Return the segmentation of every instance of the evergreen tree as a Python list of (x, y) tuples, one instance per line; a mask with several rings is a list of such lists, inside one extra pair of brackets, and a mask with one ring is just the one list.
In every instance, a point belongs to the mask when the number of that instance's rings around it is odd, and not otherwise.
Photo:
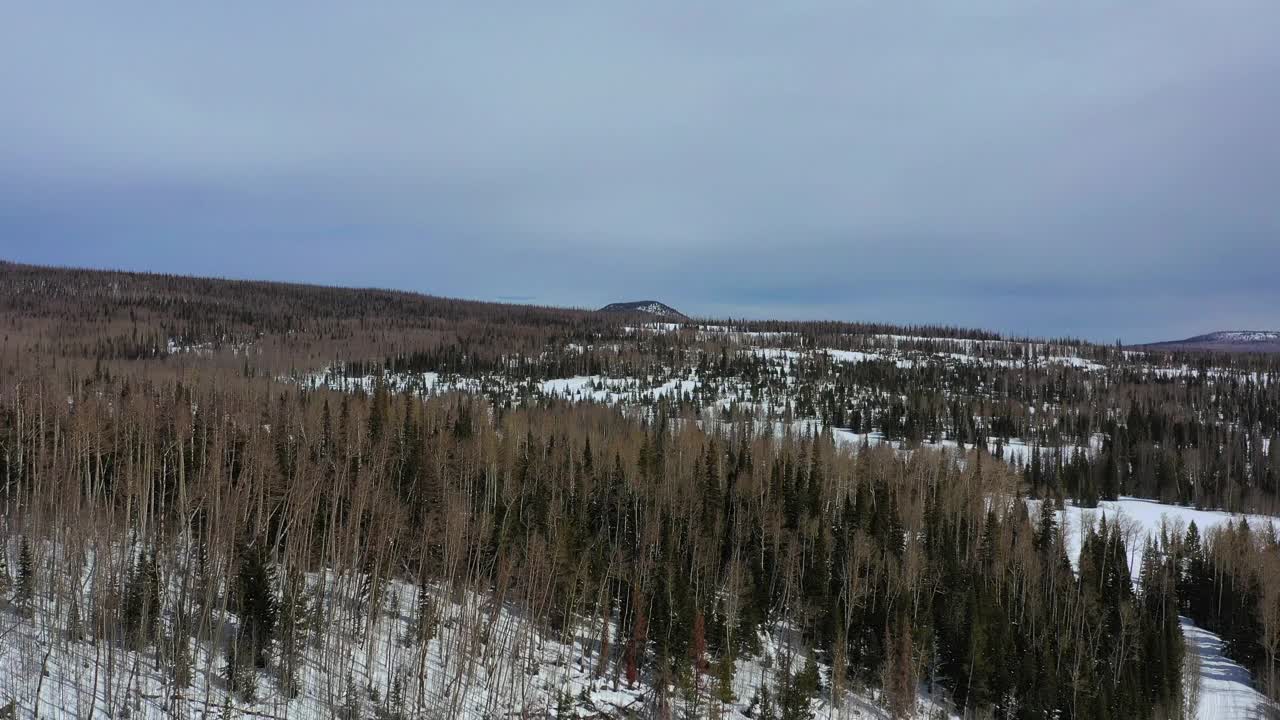
[(278, 604), (275, 594), (275, 571), (264, 542), (260, 541), (242, 546), (239, 556), (239, 566), (235, 586), (235, 608), (240, 620), (238, 632), (239, 643), (243, 643), (248, 657), (244, 660), (259, 668), (266, 667), (268, 650), (275, 636), (278, 613)]
[(1208, 624), (1214, 608), (1213, 585), (1197, 525), (1193, 520), (1189, 524), (1182, 547), (1183, 558), (1181, 572), (1181, 606), (1192, 619), (1202, 626)]
[(431, 593), (426, 580), (422, 580), (417, 587), (415, 603), (414, 618), (412, 629), (412, 644), (425, 645), (434, 637), (437, 618), (437, 613), (435, 601)]
[(295, 568), (290, 568), (283, 586), (282, 598), (279, 607), (279, 620), (276, 634), (280, 639), (280, 670), (281, 687), (289, 697), (296, 697), (300, 691), (298, 672), (302, 649), (305, 645), (307, 597), (305, 591), (305, 580), (300, 571)]
[(733, 703), (736, 699), (733, 690), (733, 684), (736, 671), (736, 665), (732, 654), (727, 651), (716, 664), (716, 684), (715, 689), (716, 699), (723, 704)]
[(343, 703), (337, 714), (340, 720), (360, 720), (362, 715), (361, 710), (361, 700), (359, 691), (353, 676), (348, 672), (344, 688), (343, 697)]
[(24, 535), (20, 540), (18, 562), (18, 570), (14, 593), (14, 601), (21, 613), (28, 616), (34, 611), (33, 604), (36, 588), (36, 572), (32, 550), (28, 536)]
[(1035, 539), (1035, 547), (1042, 555), (1047, 554), (1056, 542), (1057, 521), (1055, 507), (1052, 497), (1046, 496), (1041, 500), (1039, 510), (1039, 517)]
[(154, 635), (160, 610), (161, 597), (158, 564), (153, 549), (150, 553), (144, 549), (139, 551), (137, 559), (126, 578), (124, 616), (125, 632), (131, 644), (138, 648), (145, 647)]
[(820, 678), (814, 656), (810, 652), (801, 670), (792, 672), (785, 661), (778, 674), (778, 696), (777, 703), (779, 720), (810, 720), (814, 717), (812, 705), (813, 698), (819, 690)]
[(223, 672), (228, 691), (237, 695), (246, 702), (252, 702), (256, 700), (257, 690), (257, 677), (256, 672), (251, 663), (244, 661), (244, 650), (241, 646), (240, 637), (238, 636), (227, 643), (225, 651)]
[(186, 611), (180, 607), (176, 613), (170, 641), (172, 649), (170, 655), (172, 666), (172, 676), (175, 687), (185, 690), (190, 684), (192, 679), (193, 663), (190, 638), (191, 630), (191, 622)]
[(890, 716), (896, 719), (908, 717), (914, 709), (916, 690), (913, 674), (911, 624), (902, 618), (897, 624), (896, 632), (890, 635), (886, 629), (885, 646), (888, 650), (884, 673), (883, 688)]
[(195, 573), (192, 587), (196, 605), (199, 610), (206, 610), (209, 604), (214, 602), (213, 598), (209, 597), (210, 591), (214, 586), (211, 577), (207, 547), (206, 543), (198, 539), (194, 544), (194, 561)]
[(747, 708), (746, 715), (755, 720), (779, 720), (776, 706), (767, 683), (762, 683), (756, 690)]
[(7, 595), (11, 589), (12, 585), (12, 580), (10, 572), (8, 557), (8, 551), (9, 543), (7, 538), (0, 536), (0, 596)]

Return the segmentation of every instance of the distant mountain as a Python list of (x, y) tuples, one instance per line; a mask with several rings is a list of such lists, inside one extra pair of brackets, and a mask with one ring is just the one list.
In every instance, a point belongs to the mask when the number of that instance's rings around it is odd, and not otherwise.
[(1223, 351), (1230, 352), (1280, 352), (1280, 331), (1239, 330), (1241, 331), (1220, 331), (1196, 336), (1182, 340), (1152, 343), (1142, 346), (1151, 349)]
[(625, 313), (641, 313), (674, 320), (688, 320), (688, 316), (661, 302), (652, 300), (611, 303), (600, 309), (600, 312)]

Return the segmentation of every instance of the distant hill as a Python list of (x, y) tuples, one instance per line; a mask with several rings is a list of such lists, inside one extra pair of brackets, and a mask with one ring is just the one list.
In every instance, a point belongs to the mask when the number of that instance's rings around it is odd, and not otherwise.
[(1181, 340), (1160, 342), (1147, 344), (1141, 347), (1151, 349), (1180, 350), (1197, 350), (1227, 352), (1280, 352), (1280, 331), (1240, 330), (1242, 331), (1220, 331), (1196, 336)]
[(664, 303), (654, 300), (635, 301), (612, 303), (600, 309), (600, 312), (623, 313), (641, 313), (651, 315), (656, 317), (677, 320), (689, 320), (687, 316)]

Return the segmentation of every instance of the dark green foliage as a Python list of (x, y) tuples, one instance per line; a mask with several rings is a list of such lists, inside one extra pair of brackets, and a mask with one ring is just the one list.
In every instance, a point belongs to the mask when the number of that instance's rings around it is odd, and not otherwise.
[(241, 648), (242, 660), (258, 668), (266, 667), (269, 648), (275, 637), (279, 609), (275, 587), (275, 568), (265, 543), (260, 540), (242, 545), (239, 554), (239, 565), (235, 582), (233, 610), (237, 613), (240, 622), (237, 632), (237, 643)]
[(180, 608), (176, 614), (171, 630), (169, 659), (170, 659), (174, 686), (180, 689), (188, 688), (192, 679), (193, 663), (191, 644), (191, 621), (185, 610)]
[(405, 708), (404, 679), (405, 671), (401, 667), (393, 675), (389, 689), (384, 703), (380, 704), (376, 710), (376, 716), (378, 720), (403, 720), (406, 716)]
[(298, 674), (307, 631), (307, 610), (308, 602), (305, 579), (300, 571), (292, 567), (286, 576), (279, 605), (278, 624), (275, 634), (279, 639), (279, 668), (281, 687), (289, 697), (296, 697), (300, 691)]
[(732, 654), (726, 654), (715, 664), (715, 683), (714, 690), (716, 699), (721, 703), (728, 704), (736, 700), (733, 690), (733, 682), (736, 669), (736, 665)]
[(747, 708), (747, 716), (756, 720), (778, 720), (778, 713), (768, 684), (763, 684), (758, 687)]
[(257, 671), (251, 662), (247, 662), (244, 658), (247, 653), (238, 637), (227, 644), (225, 651), (223, 668), (224, 678), (229, 691), (236, 694), (240, 699), (246, 702), (254, 702), (257, 698), (258, 684)]
[(416, 593), (413, 620), (408, 640), (410, 645), (425, 645), (434, 637), (437, 618), (436, 602), (426, 582), (425, 580), (418, 585)]
[(82, 640), (84, 636), (84, 628), (80, 610), (80, 605), (79, 601), (73, 598), (69, 605), (66, 629), (66, 635), (68, 640), (72, 642), (78, 642)]
[(19, 548), (17, 576), (14, 589), (14, 601), (21, 613), (29, 615), (34, 611), (33, 604), (36, 587), (36, 572), (33, 554), (29, 539), (25, 534), (20, 540)]
[(161, 591), (158, 565), (154, 550), (149, 551), (142, 549), (139, 553), (128, 574), (125, 583), (123, 616), (125, 633), (131, 644), (136, 647), (144, 647), (150, 643), (155, 634), (161, 609)]
[(1214, 597), (1213, 579), (1197, 525), (1193, 520), (1188, 527), (1183, 544), (1181, 566), (1180, 604), (1184, 611), (1195, 621), (1203, 626), (1210, 620)]
[(343, 692), (343, 703), (336, 713), (339, 720), (359, 720), (362, 716), (362, 703), (361, 694), (353, 676), (348, 673)]
[(820, 681), (816, 661), (812, 655), (808, 655), (801, 669), (793, 672), (784, 665), (779, 671), (776, 684), (778, 716), (779, 720), (810, 720), (814, 717), (813, 702), (820, 687)]
[(12, 579), (10, 571), (8, 555), (9, 553), (9, 545), (8, 538), (0, 536), (0, 596), (4, 596), (8, 594), (12, 586)]
[(1154, 707), (1175, 708), (1179, 706), (1182, 696), (1182, 666), (1185, 649), (1179, 620), (1178, 589), (1180, 571), (1177, 556), (1170, 551), (1167, 543), (1163, 548), (1152, 538), (1144, 549), (1140, 581), (1141, 595), (1141, 631), (1143, 640), (1142, 655), (1145, 661), (1142, 666), (1143, 684), (1147, 692), (1146, 702)]

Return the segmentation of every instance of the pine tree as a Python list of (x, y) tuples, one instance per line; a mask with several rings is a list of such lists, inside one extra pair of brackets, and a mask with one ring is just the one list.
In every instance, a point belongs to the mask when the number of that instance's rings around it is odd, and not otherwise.
[(298, 667), (302, 648), (305, 644), (307, 598), (305, 592), (305, 579), (296, 568), (290, 568), (284, 586), (279, 609), (279, 625), (277, 634), (280, 639), (280, 677), (281, 687), (289, 697), (296, 697), (300, 691), (298, 676)]
[(1056, 541), (1057, 522), (1054, 502), (1052, 496), (1046, 496), (1041, 500), (1039, 510), (1039, 519), (1035, 539), (1035, 547), (1044, 556)]
[(886, 629), (885, 645), (887, 653), (883, 685), (887, 701), (886, 706), (892, 718), (907, 718), (914, 708), (916, 688), (913, 673), (911, 623), (905, 620), (898, 621), (896, 632), (890, 635)]
[(398, 668), (393, 674), (385, 702), (375, 707), (375, 717), (379, 720), (401, 720), (405, 719), (404, 705), (403, 668)]
[(241, 622), (238, 635), (247, 648), (250, 662), (257, 668), (266, 667), (268, 649), (275, 636), (278, 613), (278, 605), (275, 595), (275, 572), (264, 543), (258, 542), (241, 548), (240, 563), (236, 581), (236, 600), (235, 607)]
[(757, 689), (747, 709), (746, 715), (757, 720), (778, 720), (777, 712), (773, 698), (767, 683), (762, 683)]
[(126, 635), (131, 645), (137, 648), (145, 647), (153, 636), (160, 607), (160, 583), (157, 562), (154, 552), (149, 553), (144, 550), (139, 552), (138, 558), (126, 577), (124, 597), (124, 626)]
[(243, 659), (244, 654), (238, 636), (227, 643), (225, 650), (223, 671), (228, 691), (236, 694), (246, 701), (252, 700), (256, 693), (256, 675), (252, 668), (247, 667)]
[(66, 634), (68, 641), (73, 642), (80, 642), (83, 638), (83, 623), (79, 608), (79, 601), (73, 597), (69, 604)]
[(1181, 595), (1180, 602), (1185, 612), (1198, 624), (1205, 625), (1213, 613), (1215, 605), (1213, 595), (1212, 578), (1209, 570), (1197, 525), (1193, 520), (1189, 525), (1183, 543), (1183, 566), (1181, 570)]
[(193, 663), (191, 647), (191, 622), (186, 611), (179, 607), (175, 615), (174, 623), (171, 632), (171, 646), (172, 676), (175, 687), (185, 690), (190, 684), (192, 679)]
[(214, 602), (213, 598), (208, 597), (212, 585), (207, 546), (203, 541), (198, 541), (194, 544), (195, 560), (195, 575), (193, 585), (194, 598), (198, 608), (202, 611), (207, 609), (207, 605)]
[(144, 631), (147, 637), (153, 636), (162, 607), (161, 581), (155, 549), (154, 548), (143, 556), (142, 579)]
[(426, 580), (422, 580), (417, 587), (414, 618), (410, 634), (412, 643), (419, 644), (424, 646), (434, 637), (435, 627), (437, 621), (435, 603)]
[(20, 541), (18, 563), (18, 573), (14, 593), (15, 603), (22, 614), (30, 616), (33, 611), (33, 604), (36, 587), (35, 567), (31, 546), (28, 537), (24, 535)]
[(729, 704), (735, 702), (736, 698), (733, 689), (734, 678), (736, 673), (736, 665), (732, 653), (727, 649), (716, 665), (716, 698), (723, 704)]
[(360, 582), (357, 592), (357, 607), (359, 612), (371, 622), (380, 611), (382, 599), (385, 593), (386, 579), (381, 572), (375, 560), (372, 552), (367, 552), (361, 567)]
[(9, 544), (7, 538), (0, 537), (0, 596), (7, 595), (12, 586), (12, 581), (8, 559), (8, 550)]
[(361, 716), (361, 701), (359, 692), (353, 676), (348, 672), (343, 695), (343, 705), (339, 709), (337, 714), (340, 720), (360, 720)]
[(820, 678), (814, 656), (810, 653), (806, 658), (805, 663), (799, 671), (791, 672), (786, 663), (779, 669), (778, 694), (778, 707), (780, 720), (813, 720), (812, 700), (819, 689)]

